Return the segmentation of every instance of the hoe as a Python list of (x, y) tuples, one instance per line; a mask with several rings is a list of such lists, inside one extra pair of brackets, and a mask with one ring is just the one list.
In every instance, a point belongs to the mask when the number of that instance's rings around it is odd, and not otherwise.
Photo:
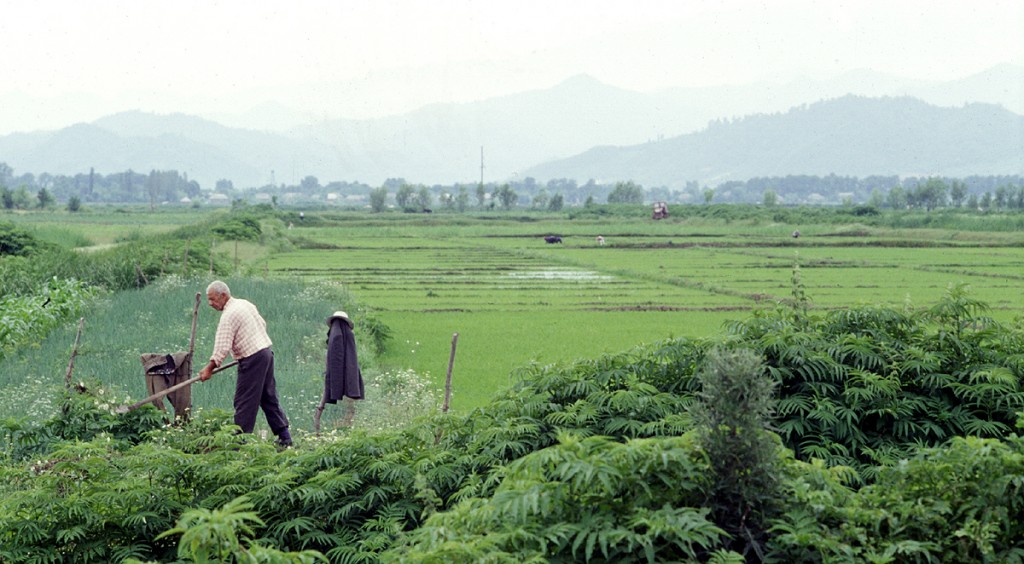
[[(177, 390), (201, 380), (199, 376), (195, 376), (154, 394), (133, 404), (125, 406), (120, 406), (116, 409), (116, 413), (121, 414), (137, 409), (147, 403), (160, 399)], [(237, 365), (239, 361), (235, 360), (212, 371), (212, 374), (215, 374), (226, 369)]]

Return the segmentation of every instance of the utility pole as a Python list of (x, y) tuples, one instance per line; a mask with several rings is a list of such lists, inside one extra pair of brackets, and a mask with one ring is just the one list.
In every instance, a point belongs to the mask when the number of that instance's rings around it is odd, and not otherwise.
[(484, 157), (483, 146), (481, 146), (480, 151), (480, 185), (483, 186), (484, 184)]

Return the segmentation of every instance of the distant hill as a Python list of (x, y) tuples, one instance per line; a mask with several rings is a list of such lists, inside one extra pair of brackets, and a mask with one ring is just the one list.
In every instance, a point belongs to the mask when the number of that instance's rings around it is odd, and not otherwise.
[[(642, 93), (609, 86), (583, 74), (546, 89), (526, 91), (469, 103), (431, 105), (404, 114), (368, 120), (324, 119), (287, 128), (307, 114), (272, 103), (221, 118), (236, 124), (252, 123), (252, 127), (229, 127), (212, 120), (184, 114), (159, 115), (130, 111), (52, 131), (0, 135), (0, 159), (20, 173), (76, 174), (94, 170), (106, 174), (122, 171), (175, 170), (209, 188), (219, 179), (229, 179), (240, 189), (274, 183), (296, 184), (309, 174), (325, 183), (337, 180), (381, 185), (386, 179), (401, 177), (413, 183), (438, 184), (479, 181), (494, 182), (532, 176), (541, 182), (551, 178), (632, 178), (647, 185), (675, 185), (679, 176), (710, 183), (739, 178), (751, 171), (789, 174), (852, 171), (874, 174), (976, 170), (991, 174), (1014, 168), (1011, 156), (979, 153), (977, 130), (989, 123), (996, 129), (989, 135), (999, 152), (1010, 134), (1001, 131), (1024, 112), (1024, 67), (1003, 64), (976, 75), (943, 84), (913, 81), (861, 70), (823, 81), (798, 77), (783, 81)], [(843, 127), (850, 143), (875, 144), (879, 157), (872, 160), (868, 148), (843, 155), (822, 154), (826, 147), (844, 145), (814, 125)], [(763, 137), (766, 148), (778, 152), (789, 146), (794, 151), (772, 161), (747, 147)], [(895, 153), (885, 150), (892, 138), (917, 139)], [(812, 163), (800, 159), (800, 145), (817, 156)], [(863, 95), (860, 102), (839, 102), (848, 93)], [(945, 135), (971, 144), (938, 142)], [(608, 155), (608, 163), (587, 164)], [(960, 146), (971, 153), (949, 153)], [(974, 102), (988, 102), (1000, 106), (976, 106)], [(902, 120), (907, 122), (902, 130), (894, 126)]]
[[(369, 120), (325, 120), (279, 133), (227, 127), (215, 122), (184, 114), (157, 115), (132, 110), (50, 132), (17, 133), (0, 137), (0, 159), (21, 172), (68, 174), (86, 172), (91, 168), (107, 173), (130, 169), (145, 172), (152, 169), (176, 170), (208, 187), (223, 177), (240, 187), (260, 186), (272, 182), (298, 183), (305, 175), (314, 175), (324, 183), (334, 180), (361, 181), (377, 185), (394, 176), (425, 184), (478, 181), (481, 173), (481, 151), (486, 180), (503, 180), (534, 163), (570, 156), (602, 143), (632, 143), (652, 138), (660, 131), (678, 131), (691, 127), (683, 113), (667, 111), (657, 98), (608, 86), (586, 76), (578, 76), (547, 90), (529, 91), (472, 103), (431, 105), (407, 114)], [(273, 119), (268, 115), (258, 120), (264, 123)]]
[(785, 113), (749, 116), (735, 121), (717, 120), (702, 131), (659, 141), (621, 147), (596, 147), (576, 156), (531, 167), (523, 173), (538, 178), (596, 179), (599, 183), (630, 179), (647, 187), (662, 186), (679, 189), (691, 180), (713, 186), (726, 181), (771, 176), (834, 174), (852, 176), (889, 175), (950, 176), (1024, 174), (1024, 117), (994, 105), (977, 103), (958, 108), (940, 108), (912, 98), (874, 98), (847, 96), (797, 107)]
[(52, 132), (8, 135), (0, 138), (0, 161), (6, 162), (18, 171), (47, 172), (51, 174), (72, 174), (86, 172), (92, 167), (105, 174), (131, 169), (143, 173), (153, 170), (176, 170), (210, 188), (218, 179), (230, 179), (239, 187), (266, 185), (275, 174), (280, 181), (288, 180), (292, 170), (308, 170), (316, 165), (319, 170), (341, 169), (337, 158), (328, 149), (306, 141), (278, 134), (228, 128), (212, 122), (184, 114), (158, 115), (139, 112), (125, 112), (102, 118), (89, 124), (78, 124)]
[(512, 178), (528, 166), (551, 159), (571, 156), (599, 144), (639, 142), (654, 138), (660, 133), (689, 130), (692, 125), (689, 114), (665, 107), (658, 97), (608, 86), (582, 74), (546, 90), (528, 91), (471, 103), (430, 105), (406, 114), (370, 120), (328, 120), (293, 130), (292, 134), (330, 147), (338, 153), (350, 154), (371, 168), (361, 174), (386, 170), (389, 177), (401, 177), (420, 182), (471, 182), (479, 180), (482, 150), (485, 180)]

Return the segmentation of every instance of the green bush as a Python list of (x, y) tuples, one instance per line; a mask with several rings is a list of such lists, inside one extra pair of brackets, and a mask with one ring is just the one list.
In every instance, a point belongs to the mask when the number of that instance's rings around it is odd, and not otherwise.
[[(4, 420), (0, 472), (0, 560), (170, 560), (259, 553), (281, 558), (344, 561), (442, 561), (643, 560), (737, 562), (902, 561), (1011, 562), (1024, 560), (1022, 440), (1014, 434), (1024, 343), (1019, 327), (1002, 327), (984, 320), (984, 306), (955, 291), (921, 313), (869, 307), (814, 316), (812, 310), (783, 308), (758, 314), (715, 342), (674, 340), (574, 363), (524, 367), (490, 405), (462, 416), (437, 415), (396, 430), (371, 433), (357, 431), (303, 440), (282, 453), (257, 436), (237, 434), (225, 411), (199, 414), (183, 427), (154, 427), (159, 414), (149, 408), (116, 417), (94, 384), (72, 392), (52, 419), (41, 423)], [(774, 423), (787, 450), (763, 432), (775, 384)], [(243, 295), (274, 288), (239, 286)]]
[(61, 280), (53, 277), (34, 295), (18, 295), (13, 293), (0, 297), (0, 358), (4, 357), (9, 351), (42, 338), (51, 330), (76, 316), (96, 294), (95, 290), (74, 279)]
[(30, 233), (17, 227), (13, 224), (8, 222), (0, 222), (0, 258), (6, 255), (15, 256), (26, 256), (38, 253), (52, 248), (53, 247), (40, 241)]
[(732, 538), (732, 548), (741, 553), (763, 559), (768, 520), (779, 510), (781, 471), (778, 463), (781, 446), (776, 436), (769, 431), (772, 422), (775, 382), (765, 373), (761, 358), (747, 349), (727, 350), (718, 348), (711, 351), (699, 376), (701, 387), (692, 410), (703, 450), (708, 457), (711, 480), (708, 499), (704, 502), (710, 509), (711, 518)]
[(962, 287), (952, 288), (946, 298), (924, 311), (906, 311), (870, 306), (827, 312), (820, 316), (804, 316), (801, 309), (764, 312), (732, 326), (729, 340), (763, 354), (768, 372), (779, 383), (776, 426), (786, 445), (801, 459), (823, 458), (829, 465), (855, 467), (865, 481), (873, 480), (879, 465), (898, 462), (917, 447), (939, 445), (955, 436), (1005, 437), (1013, 428), (1019, 411), (1024, 411), (1024, 361), (1024, 336), (1019, 328), (1001, 326), (984, 316), (985, 306), (969, 298)]
[(708, 487), (709, 463), (691, 435), (667, 438), (637, 439), (620, 443), (605, 437), (580, 438), (566, 433), (554, 446), (527, 455), (508, 465), (492, 497), (465, 500), (447, 512), (435, 514), (405, 539), (404, 544), (384, 554), (382, 561), (476, 562), (573, 561), (638, 562), (703, 560), (722, 543), (725, 533), (708, 518), (709, 509), (700, 507)]
[(1024, 440), (1013, 435), (1004, 441), (967, 437), (954, 437), (945, 446), (922, 449), (898, 464), (881, 468), (876, 483), (858, 490), (847, 488), (839, 474), (819, 464), (799, 466), (788, 484), (788, 510), (777, 519), (772, 530), (773, 562), (952, 562), (965, 563), (1024, 562)]
[(234, 215), (212, 227), (211, 231), (221, 238), (231, 240), (247, 240), (254, 241), (259, 240), (262, 233), (260, 223), (258, 218), (254, 216), (240, 215)]

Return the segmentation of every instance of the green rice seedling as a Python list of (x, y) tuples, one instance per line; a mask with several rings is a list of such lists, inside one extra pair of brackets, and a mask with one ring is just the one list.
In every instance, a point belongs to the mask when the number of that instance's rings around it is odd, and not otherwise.
[[(911, 305), (928, 303), (942, 296), (950, 284), (968, 281), (979, 295), (993, 302), (993, 316), (1010, 319), (1019, 314), (1022, 306), (1011, 302), (1021, 286), (1011, 273), (1024, 256), (1018, 248), (947, 239), (946, 234), (912, 232), (905, 234), (863, 224), (802, 226), (804, 237), (792, 239), (792, 226), (752, 219), (729, 223), (709, 219), (681, 222), (653, 222), (626, 218), (574, 220), (547, 217), (524, 223), (508, 217), (443, 224), (436, 219), (394, 217), (317, 226), (311, 234), (325, 245), (272, 257), (268, 262), (270, 271), (340, 284), (376, 310), (394, 334), (393, 345), (383, 357), (391, 367), (414, 367), (441, 387), (453, 332), (461, 334), (456, 369), (470, 370), (470, 382), (486, 382), (485, 389), (501, 385), (518, 366), (603, 353), (620, 343), (681, 334), (692, 329), (713, 333), (726, 321), (792, 299), (792, 265), (799, 260), (808, 308), (831, 309), (867, 304)], [(479, 405), (489, 395), (457, 386), (456, 408)], [(563, 235), (563, 245), (546, 245), (540, 236), (551, 233)], [(603, 247), (594, 239), (598, 233), (606, 238)]]
[(486, 405), (496, 391), (512, 384), (518, 369), (531, 364), (556, 364), (623, 351), (644, 343), (651, 343), (672, 337), (692, 337), (712, 335), (722, 331), (727, 322), (743, 316), (741, 312), (714, 309), (666, 312), (662, 311), (567, 311), (537, 309), (533, 311), (438, 312), (415, 315), (406, 312), (382, 313), (381, 317), (393, 331), (393, 342), (383, 359), (388, 365), (412, 367), (420, 374), (426, 375), (438, 390), (443, 389), (451, 356), (453, 334), (458, 334), (452, 372), (453, 387), (452, 409), (462, 411)]

